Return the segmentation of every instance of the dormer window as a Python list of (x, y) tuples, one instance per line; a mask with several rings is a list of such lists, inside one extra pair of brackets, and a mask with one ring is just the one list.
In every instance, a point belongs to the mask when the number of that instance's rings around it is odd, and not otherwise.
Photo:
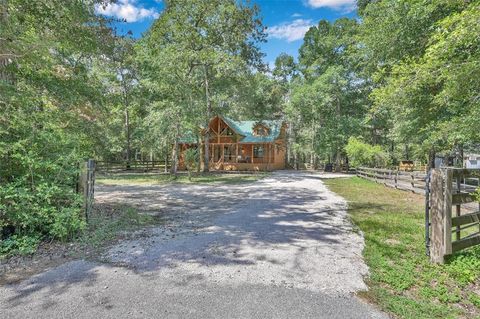
[(269, 135), (269, 130), (266, 126), (262, 125), (259, 125), (254, 128), (253, 133), (256, 136), (265, 136)]
[(233, 136), (234, 134), (233, 130), (231, 129), (227, 126), (228, 127), (225, 127), (222, 131), (220, 135), (225, 136)]

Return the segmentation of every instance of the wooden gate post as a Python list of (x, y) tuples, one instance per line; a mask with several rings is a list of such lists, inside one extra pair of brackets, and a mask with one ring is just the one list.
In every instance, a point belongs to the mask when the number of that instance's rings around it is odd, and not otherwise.
[(450, 169), (443, 170), (439, 169), (433, 169), (431, 176), (431, 231), (430, 254), (431, 261), (437, 263), (444, 263), (446, 255), (450, 255), (452, 252), (452, 235), (451, 231), (452, 217), (452, 189), (453, 171)]
[(78, 184), (78, 193), (82, 194), (83, 200), (83, 209), (87, 223), (93, 207), (94, 197), (95, 168), (95, 162), (93, 159), (89, 159), (87, 162), (83, 162), (80, 166), (80, 172)]
[(453, 186), (453, 170), (449, 168), (450, 169), (446, 169), (445, 176), (445, 186), (444, 207), (445, 214), (444, 223), (444, 227), (445, 255), (449, 255), (452, 254), (452, 196), (453, 190), (452, 192)]

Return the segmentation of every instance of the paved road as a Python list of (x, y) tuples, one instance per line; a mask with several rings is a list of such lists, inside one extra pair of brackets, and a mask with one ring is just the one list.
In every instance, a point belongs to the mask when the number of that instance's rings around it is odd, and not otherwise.
[(387, 316), (354, 296), (354, 292), (366, 289), (363, 279), (368, 270), (361, 257), (363, 238), (354, 230), (346, 217), (344, 200), (326, 189), (318, 174), (279, 172), (266, 179), (250, 184), (226, 185), (114, 186), (101, 188), (97, 193), (97, 200), (107, 202), (122, 202), (138, 207), (148, 213), (165, 215), (166, 225), (150, 230), (148, 234), (112, 247), (103, 257), (104, 262), (74, 261), (33, 277), (18, 284), (0, 288), (0, 310), (3, 318), (289, 318), (387, 318)]

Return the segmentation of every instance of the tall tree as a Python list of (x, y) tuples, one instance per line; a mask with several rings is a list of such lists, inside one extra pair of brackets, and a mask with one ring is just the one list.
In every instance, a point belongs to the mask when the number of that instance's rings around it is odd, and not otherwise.
[(480, 84), (476, 74), (480, 71), (479, 38), (479, 3), (473, 3), (461, 12), (452, 14), (436, 23), (437, 28), (430, 38), (422, 56), (403, 61), (392, 68), (391, 75), (383, 86), (376, 89), (373, 93), (374, 107), (379, 110), (387, 109), (392, 116), (392, 130), (398, 140), (418, 145), (423, 154), (430, 153), (430, 163), (436, 151), (444, 151), (449, 153), (466, 145), (479, 142), (479, 133), (472, 129), (472, 124), (478, 120), (479, 101), (478, 88)]
[(303, 78), (298, 80), (293, 87), (292, 100), (288, 111), (298, 127), (298, 143), (297, 148), (308, 152), (311, 162), (314, 164), (316, 156), (327, 153), (330, 161), (334, 156), (339, 169), (343, 153), (343, 148), (346, 144), (351, 134), (358, 134), (361, 130), (361, 120), (365, 111), (364, 106), (367, 82), (361, 76), (357, 51), (360, 46), (357, 37), (359, 26), (356, 20), (343, 18), (332, 23), (321, 20), (317, 26), (312, 28), (306, 33), (304, 42), (300, 49), (299, 65)]
[(295, 132), (296, 128), (294, 126), (295, 121), (292, 121), (288, 116), (287, 112), (288, 103), (290, 102), (292, 81), (298, 76), (298, 67), (293, 57), (285, 53), (281, 53), (275, 60), (274, 69), (272, 73), (278, 82), (281, 89), (282, 99), (281, 105), (283, 112), (282, 117), (285, 121), (287, 125), (286, 137), (286, 163), (287, 167), (291, 164), (292, 154), (295, 160), (294, 166), (298, 169), (298, 155), (296, 151), (293, 155), (291, 145), (295, 145)]
[[(404, 156), (409, 154), (409, 144), (422, 145), (419, 150), (422, 154), (429, 153), (431, 164), (435, 155), (435, 150), (444, 147), (431, 142), (432, 135), (420, 128), (428, 126), (435, 127), (431, 112), (423, 112), (431, 106), (432, 98), (438, 89), (438, 82), (434, 79), (434, 75), (437, 71), (429, 74), (422, 71), (419, 67), (419, 60), (423, 60), (420, 64), (424, 64), (424, 55), (432, 43), (432, 39), (438, 31), (440, 21), (462, 11), (469, 5), (469, 1), (458, 0), (450, 1), (416, 1), (373, 1), (367, 4), (361, 13), (363, 18), (361, 39), (367, 60), (365, 64), (375, 86), (372, 96), (374, 104), (367, 117), (367, 122), (374, 132), (381, 132), (385, 136), (389, 136), (390, 143), (400, 144), (406, 150)], [(401, 120), (399, 116), (408, 112), (409, 116)], [(374, 141), (380, 140), (374, 135)], [(406, 132), (411, 131), (410, 137)], [(407, 121), (408, 117), (413, 121)]]
[(104, 87), (91, 71), (92, 60), (107, 52), (107, 44), (111, 43), (111, 32), (103, 18), (95, 15), (95, 5), (99, 1), (75, 1), (43, 0), (33, 1), (10, 0), (0, 2), (0, 75), (0, 197), (0, 228), (6, 225), (14, 227), (17, 236), (51, 237), (66, 238), (82, 226), (79, 203), (74, 192), (73, 182), (78, 161), (94, 153), (98, 128), (95, 119), (103, 102)]
[[(161, 54), (165, 50), (175, 52), (170, 63), (177, 68), (177, 72), (192, 79), (192, 83), (203, 91), (204, 99), (204, 108), (197, 110), (197, 114), (203, 118), (204, 125), (208, 128), (208, 121), (213, 115), (216, 108), (213, 104), (216, 95), (220, 94), (221, 85), (225, 80), (233, 77), (243, 70), (247, 71), (249, 67), (262, 67), (261, 59), (262, 55), (257, 45), (265, 39), (264, 29), (258, 16), (258, 8), (254, 5), (233, 0), (195, 0), (189, 1), (167, 0), (165, 4), (165, 9), (148, 34), (146, 39), (151, 49), (156, 50), (154, 54)], [(207, 129), (205, 136), (204, 170), (209, 171), (209, 133)]]

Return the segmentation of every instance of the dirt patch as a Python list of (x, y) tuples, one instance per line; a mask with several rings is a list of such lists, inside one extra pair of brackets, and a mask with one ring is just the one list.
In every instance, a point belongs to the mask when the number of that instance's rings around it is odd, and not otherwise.
[(40, 244), (37, 250), (34, 254), (24, 256), (18, 255), (10, 257), (6, 259), (0, 260), (0, 285), (13, 284), (21, 281), (32, 276), (76, 259), (84, 259), (92, 261), (102, 261), (101, 255), (112, 246), (124, 240), (139, 240), (144, 239), (153, 235), (151, 231), (153, 226), (159, 227), (165, 224), (161, 215), (151, 216), (146, 220), (135, 211), (126, 212), (128, 208), (114, 204), (96, 203), (89, 227), (80, 237), (69, 243), (54, 241), (45, 241)]

